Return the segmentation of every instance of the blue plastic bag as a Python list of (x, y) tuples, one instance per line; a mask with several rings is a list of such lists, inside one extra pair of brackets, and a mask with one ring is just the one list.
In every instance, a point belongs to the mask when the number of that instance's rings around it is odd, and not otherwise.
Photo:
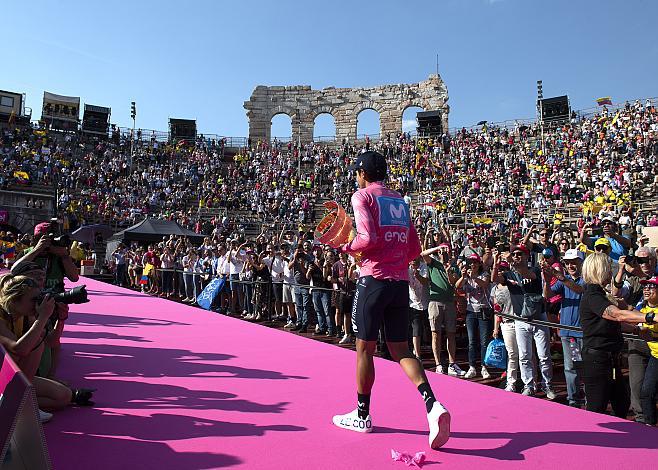
[(494, 338), (489, 344), (487, 348), (484, 361), (486, 365), (492, 367), (505, 370), (507, 367), (507, 353), (503, 339)]

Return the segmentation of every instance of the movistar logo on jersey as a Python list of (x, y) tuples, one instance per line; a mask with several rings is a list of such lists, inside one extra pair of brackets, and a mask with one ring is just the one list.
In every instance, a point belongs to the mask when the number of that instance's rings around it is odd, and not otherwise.
[(400, 198), (383, 196), (379, 196), (377, 199), (379, 210), (379, 226), (396, 226), (410, 228), (410, 218), (408, 206), (404, 200)]

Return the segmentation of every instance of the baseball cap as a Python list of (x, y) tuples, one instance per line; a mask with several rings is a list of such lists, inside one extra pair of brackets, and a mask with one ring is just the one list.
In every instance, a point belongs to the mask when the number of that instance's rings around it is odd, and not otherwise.
[(611, 246), (610, 242), (607, 238), (603, 237), (601, 237), (597, 239), (594, 244), (595, 248), (597, 246), (603, 245), (609, 247)]
[(470, 261), (482, 262), (481, 261), (481, 259), (479, 255), (475, 253), (473, 253), (466, 258), (466, 259)]
[(653, 277), (643, 280), (640, 281), (640, 284), (645, 285), (649, 284), (658, 285), (658, 276), (653, 276)]
[(387, 174), (386, 158), (381, 154), (374, 151), (366, 151), (366, 152), (359, 154), (353, 164), (347, 167), (347, 170), (353, 171), (356, 170), (362, 170), (372, 177), (381, 180), (386, 178)]
[(49, 222), (42, 222), (35, 226), (34, 231), (34, 235), (36, 236), (49, 233), (51, 228), (51, 223)]
[(545, 257), (554, 257), (555, 255), (555, 254), (551, 248), (544, 248), (542, 251), (542, 256)]
[(571, 260), (580, 259), (582, 262), (584, 259), (584, 254), (583, 252), (576, 249), (568, 249), (565, 253), (564, 257), (562, 258), (565, 260)]
[(601, 219), (601, 223), (605, 222), (609, 222), (615, 224), (616, 224), (616, 221), (611, 217), (607, 216)]
[(527, 255), (529, 255), (529, 251), (527, 247), (525, 245), (521, 244), (519, 245), (514, 245), (510, 247), (510, 253), (512, 253), (516, 251), (521, 251)]

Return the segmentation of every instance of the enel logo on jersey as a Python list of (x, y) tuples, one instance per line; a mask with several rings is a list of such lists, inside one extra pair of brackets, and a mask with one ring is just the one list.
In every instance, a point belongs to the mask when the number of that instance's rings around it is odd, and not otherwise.
[(410, 228), (410, 218), (407, 205), (403, 199), (394, 197), (380, 196), (377, 199), (379, 210), (379, 226), (396, 226)]

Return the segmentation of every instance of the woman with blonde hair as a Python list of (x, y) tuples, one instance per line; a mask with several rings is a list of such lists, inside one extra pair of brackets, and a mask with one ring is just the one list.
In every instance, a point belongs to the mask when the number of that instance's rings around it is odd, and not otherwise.
[[(58, 382), (35, 375), (39, 365), (47, 334), (47, 323), (54, 311), (55, 301), (49, 296), (41, 297), (41, 290), (35, 280), (25, 276), (15, 276), (10, 273), (0, 277), (0, 343), (8, 352), (29, 380), (34, 385), (39, 407), (48, 410), (55, 410), (63, 408), (71, 403), (72, 393), (71, 389)], [(42, 414), (42, 420), (49, 420), (48, 414)]]
[(626, 418), (630, 405), (629, 391), (621, 371), (621, 351), (623, 347), (622, 324), (627, 323), (629, 332), (633, 329), (631, 325), (636, 325), (643, 322), (649, 325), (654, 323), (654, 313), (643, 314), (629, 306), (622, 300), (618, 300), (607, 293), (606, 289), (610, 284), (612, 277), (612, 263), (610, 257), (604, 253), (597, 252), (592, 254), (585, 259), (582, 270), (582, 276), (586, 284), (580, 305), (580, 313), (583, 336), (582, 362), (576, 365), (582, 375), (587, 402), (587, 410), (605, 414), (609, 402), (611, 403), (615, 416)]

